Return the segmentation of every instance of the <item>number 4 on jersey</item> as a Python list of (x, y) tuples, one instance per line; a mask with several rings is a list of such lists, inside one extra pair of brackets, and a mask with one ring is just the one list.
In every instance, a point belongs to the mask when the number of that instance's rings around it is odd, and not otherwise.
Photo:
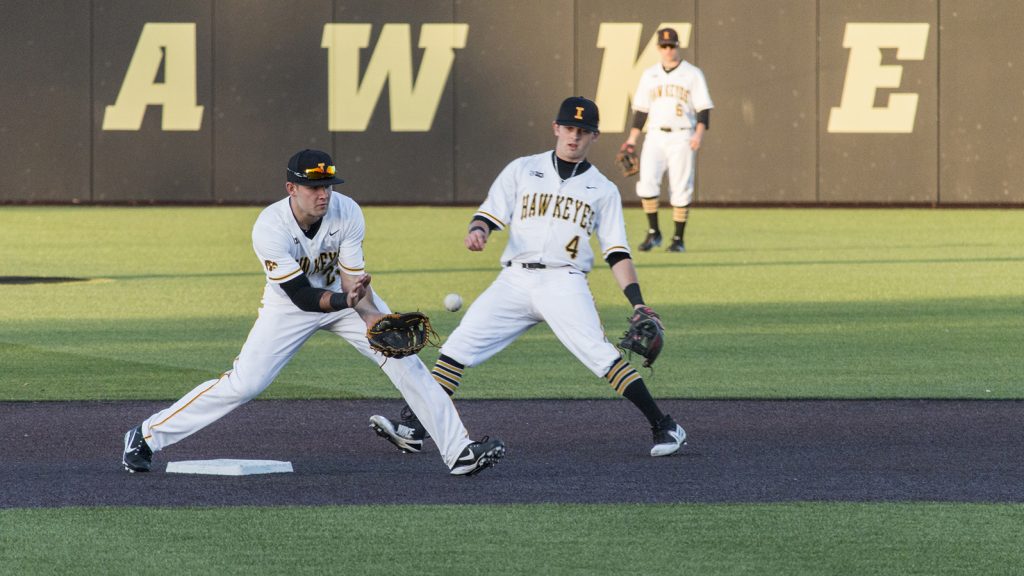
[(573, 260), (577, 257), (579, 250), (579, 242), (580, 238), (578, 234), (564, 247), (570, 255)]

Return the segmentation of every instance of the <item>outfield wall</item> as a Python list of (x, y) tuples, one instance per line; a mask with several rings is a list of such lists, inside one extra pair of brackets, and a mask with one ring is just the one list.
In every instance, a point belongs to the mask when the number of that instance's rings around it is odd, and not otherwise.
[(626, 203), (635, 203), (634, 181), (615, 176), (611, 162), (629, 127), (629, 100), (640, 71), (657, 60), (653, 32), (666, 23), (680, 30), (686, 59), (703, 68), (716, 105), (698, 164), (698, 204), (771, 204), (1024, 205), (1024, 130), (1021, 123), (1024, 82), (1019, 29), (1024, 27), (1024, 5), (1016, 0), (657, 0), (626, 2), (607, 0), (293, 0), (3, 0), (0, 11), (0, 203), (265, 203), (282, 196), (285, 159), (298, 148), (315, 147), (331, 151), (347, 181), (342, 190), (363, 203), (472, 204), (482, 199), (491, 181), (511, 158), (552, 147), (550, 124), (562, 97), (579, 93), (599, 101), (603, 133), (589, 157), (618, 183)]

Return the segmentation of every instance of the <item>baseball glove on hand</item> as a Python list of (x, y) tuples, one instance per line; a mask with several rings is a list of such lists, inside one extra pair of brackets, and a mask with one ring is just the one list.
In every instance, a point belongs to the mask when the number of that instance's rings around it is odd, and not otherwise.
[(635, 147), (632, 145), (624, 144), (620, 149), (619, 153), (616, 155), (615, 162), (624, 176), (628, 177), (636, 175), (639, 170), (639, 160), (635, 152)]
[(649, 307), (643, 306), (635, 309), (633, 314), (629, 319), (630, 324), (618, 346), (625, 351), (634, 352), (645, 358), (644, 367), (650, 367), (654, 362), (662, 350), (664, 342), (664, 329), (659, 316)]
[(372, 349), (389, 358), (403, 358), (407, 356), (416, 354), (427, 344), (437, 345), (438, 336), (432, 327), (427, 316), (419, 312), (393, 313), (384, 316), (368, 328), (366, 336)]

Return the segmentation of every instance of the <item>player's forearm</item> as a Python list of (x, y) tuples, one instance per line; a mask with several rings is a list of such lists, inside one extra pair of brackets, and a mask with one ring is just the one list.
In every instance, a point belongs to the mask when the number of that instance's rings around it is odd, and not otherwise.
[[(352, 307), (362, 319), (369, 324), (376, 320), (382, 314), (375, 304), (373, 296), (373, 291), (370, 286), (366, 286), (365, 295), (362, 299), (355, 303)], [(341, 278), (342, 288), (345, 292), (352, 292), (361, 281), (362, 276), (354, 276), (342, 274)]]
[(312, 287), (305, 274), (301, 274), (295, 278), (280, 285), (295, 306), (301, 310), (308, 312), (329, 312), (343, 309), (347, 307), (347, 296), (345, 292), (338, 293), (327, 290)]
[(611, 268), (612, 273), (621, 289), (625, 290), (628, 285), (637, 283), (638, 279), (635, 268), (633, 264), (632, 259), (627, 257), (613, 264)]

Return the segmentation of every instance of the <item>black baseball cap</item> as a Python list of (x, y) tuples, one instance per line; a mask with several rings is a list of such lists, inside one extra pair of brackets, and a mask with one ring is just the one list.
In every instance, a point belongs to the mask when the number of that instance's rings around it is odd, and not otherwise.
[(664, 28), (657, 31), (657, 33), (659, 46), (670, 46), (679, 47), (679, 39), (678, 34), (674, 28)]
[(596, 103), (582, 96), (570, 97), (564, 100), (561, 105), (555, 122), (560, 125), (573, 126), (586, 129), (592, 132), (599, 132), (599, 113)]
[(287, 181), (305, 186), (318, 187), (344, 183), (343, 179), (336, 177), (336, 168), (329, 154), (320, 150), (305, 149), (292, 156), (288, 163), (287, 170)]

